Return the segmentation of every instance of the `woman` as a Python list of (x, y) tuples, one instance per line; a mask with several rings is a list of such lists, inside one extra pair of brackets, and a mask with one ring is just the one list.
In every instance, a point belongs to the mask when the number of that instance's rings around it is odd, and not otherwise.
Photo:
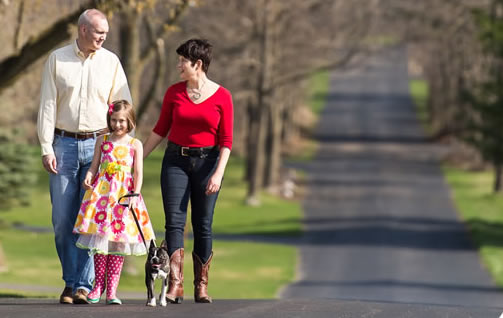
[(194, 265), (194, 298), (196, 302), (211, 303), (213, 299), (207, 294), (208, 274), (213, 254), (212, 249), (212, 225), (214, 209), (232, 147), (233, 129), (233, 106), (230, 92), (207, 77), (208, 68), (211, 60), (211, 45), (206, 40), (192, 39), (179, 46), (176, 51), (179, 56), (178, 67), (182, 81), (171, 86), (166, 91), (160, 116), (156, 125), (144, 145), (145, 158), (167, 135), (168, 143), (162, 163), (161, 186), (165, 216), (166, 239), (170, 258), (170, 266), (169, 285), (166, 297), (171, 303), (180, 303), (183, 299), (183, 290), (184, 230), (189, 199), (191, 204), (191, 220), (194, 238), (194, 248), (192, 254)]

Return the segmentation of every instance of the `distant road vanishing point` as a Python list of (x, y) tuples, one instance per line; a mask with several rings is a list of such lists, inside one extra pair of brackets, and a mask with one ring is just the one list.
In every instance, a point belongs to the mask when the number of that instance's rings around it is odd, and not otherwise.
[(305, 232), (301, 240), (298, 279), (281, 292), (281, 298), (327, 298), (429, 304), (492, 307), (503, 307), (503, 293), (494, 283), (484, 267), (464, 225), (460, 222), (441, 172), (439, 161), (442, 150), (440, 146), (428, 143), (417, 119), (409, 92), (407, 68), (407, 51), (403, 48), (393, 48), (368, 59), (357, 69), (333, 73), (326, 107), (322, 113), (315, 137), (321, 144), (314, 160), (306, 165), (308, 193), (303, 204), (305, 216), (303, 222)]

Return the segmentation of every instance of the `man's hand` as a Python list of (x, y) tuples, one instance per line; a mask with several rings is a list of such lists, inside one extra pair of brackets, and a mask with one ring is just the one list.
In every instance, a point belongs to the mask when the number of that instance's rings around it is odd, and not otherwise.
[(58, 173), (56, 169), (57, 168), (57, 164), (56, 157), (55, 158), (54, 154), (47, 154), (49, 155), (44, 155), (42, 158), (42, 162), (45, 169), (47, 171), (50, 173), (56, 174)]

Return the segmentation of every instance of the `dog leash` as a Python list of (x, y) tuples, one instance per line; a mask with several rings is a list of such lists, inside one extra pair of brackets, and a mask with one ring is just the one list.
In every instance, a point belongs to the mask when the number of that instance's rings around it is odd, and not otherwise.
[[(139, 195), (139, 193), (129, 193), (125, 195), (120, 197), (118, 200), (118, 204), (119, 204), (124, 207), (129, 208), (133, 217), (140, 234), (146, 249), (148, 252), (148, 249), (144, 235), (142, 231), (138, 220), (136, 215), (134, 211), (134, 209), (130, 208), (129, 203), (121, 203), (121, 200), (124, 199), (132, 197), (138, 197)], [(155, 240), (153, 241), (154, 247), (156, 247)]]

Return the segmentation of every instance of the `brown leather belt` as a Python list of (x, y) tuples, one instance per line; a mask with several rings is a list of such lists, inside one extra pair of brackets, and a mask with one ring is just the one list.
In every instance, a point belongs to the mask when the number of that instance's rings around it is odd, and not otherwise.
[(57, 135), (65, 137), (69, 137), (74, 138), (80, 140), (92, 138), (97, 138), (97, 137), (102, 135), (108, 133), (108, 128), (106, 128), (91, 132), (70, 132), (56, 128), (55, 127), (54, 133)]

